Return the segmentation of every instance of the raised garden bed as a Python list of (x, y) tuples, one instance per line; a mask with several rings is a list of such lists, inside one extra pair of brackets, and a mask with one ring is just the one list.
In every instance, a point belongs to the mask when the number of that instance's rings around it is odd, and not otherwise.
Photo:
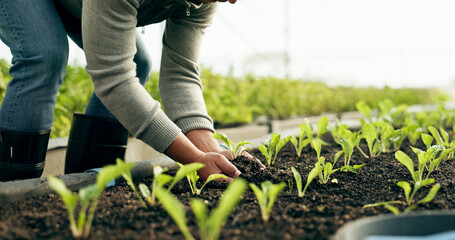
[[(402, 189), (395, 184), (400, 181), (409, 181), (410, 175), (407, 169), (397, 161), (393, 153), (383, 153), (378, 157), (367, 159), (356, 150), (352, 157), (351, 164), (367, 164), (356, 173), (336, 172), (330, 177), (337, 180), (323, 185), (313, 180), (303, 197), (298, 197), (290, 167), (294, 166), (302, 175), (304, 181), (316, 161), (316, 152), (308, 146), (304, 148), (301, 156), (297, 157), (293, 146), (289, 142), (279, 153), (274, 165), (263, 171), (258, 171), (257, 166), (248, 165), (244, 167), (239, 165), (246, 179), (259, 185), (267, 179), (275, 183), (285, 182), (287, 186), (278, 196), (268, 223), (263, 222), (256, 197), (248, 187), (242, 199), (229, 217), (221, 231), (220, 239), (328, 239), (348, 221), (390, 212), (382, 207), (364, 209), (362, 205), (405, 198)], [(89, 239), (185, 239), (174, 222), (160, 205), (144, 208), (124, 181), (118, 180), (115, 186), (106, 190), (99, 201)], [(67, 212), (61, 200), (56, 194), (47, 195), (0, 206), (0, 239), (73, 239), (69, 227)], [(432, 202), (418, 206), (414, 211), (455, 209), (455, 160), (443, 161), (438, 170), (432, 173), (432, 178), (442, 185), (436, 197)], [(196, 222), (189, 205), (190, 200), (195, 197), (191, 193), (186, 179), (177, 184), (171, 192), (185, 205), (188, 226), (194, 237), (199, 238)], [(227, 184), (211, 182), (197, 198), (201, 198), (211, 208), (215, 207)], [(332, 146), (323, 146), (321, 155), (331, 160), (342, 147), (332, 142)], [(400, 149), (410, 156), (415, 156), (409, 147), (409, 142), (405, 140)], [(252, 154), (263, 160), (264, 158), (258, 150), (250, 150)], [(151, 184), (152, 178), (144, 178), (136, 183)], [(429, 187), (421, 191), (417, 198), (421, 198), (428, 192)], [(359, 146), (367, 152), (367, 145), (363, 142)], [(289, 183), (293, 183), (293, 189), (289, 190)], [(342, 165), (342, 160), (337, 162), (338, 167)], [(419, 147), (423, 149), (424, 145), (420, 143)], [(237, 158), (236, 165), (241, 160)]]

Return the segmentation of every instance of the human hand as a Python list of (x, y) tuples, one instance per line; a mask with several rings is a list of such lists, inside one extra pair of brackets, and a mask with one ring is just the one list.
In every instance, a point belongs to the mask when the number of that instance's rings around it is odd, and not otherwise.
[(227, 181), (231, 181), (233, 178), (238, 177), (241, 173), (226, 157), (221, 154), (210, 152), (212, 153), (202, 153), (194, 162), (202, 163), (206, 166), (197, 172), (199, 176), (204, 182), (211, 174), (223, 174), (228, 176)]
[[(253, 156), (249, 153), (245, 151), (244, 151), (239, 155), (241, 155), (248, 158), (253, 159), (253, 160), (258, 162), (261, 166), (260, 170), (264, 170), (266, 167), (259, 159)], [(228, 159), (233, 161), (231, 152), (233, 151), (226, 150), (222, 150), (220, 153), (226, 157)]]

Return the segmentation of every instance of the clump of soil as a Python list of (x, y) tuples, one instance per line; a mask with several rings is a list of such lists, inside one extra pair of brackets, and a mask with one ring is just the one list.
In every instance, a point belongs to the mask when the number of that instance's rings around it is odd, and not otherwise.
[[(260, 171), (257, 163), (241, 157), (232, 162), (243, 172), (242, 177), (258, 185), (267, 179), (275, 183), (286, 182), (288, 187), (279, 194), (272, 211), (271, 217), (268, 223), (263, 222), (256, 198), (252, 191), (247, 189), (238, 205), (227, 220), (221, 232), (220, 239), (328, 239), (346, 222), (372, 215), (390, 213), (385, 208), (362, 208), (364, 204), (393, 200), (404, 200), (402, 189), (395, 185), (400, 181), (411, 181), (410, 172), (394, 158), (394, 153), (382, 153), (379, 157), (367, 159), (356, 150), (352, 156), (351, 165), (366, 163), (356, 174), (339, 172), (333, 174), (328, 184), (319, 184), (316, 179), (308, 188), (304, 197), (298, 197), (290, 167), (294, 166), (301, 174), (304, 181), (317, 160), (315, 151), (308, 147), (304, 149), (301, 156), (297, 157), (294, 147), (288, 143), (279, 153), (274, 165)], [(89, 239), (185, 239), (176, 225), (160, 205), (143, 208), (125, 182), (120, 180), (114, 187), (106, 190), (99, 202)], [(0, 239), (72, 239), (65, 207), (57, 195), (49, 195), (12, 203), (0, 207)], [(207, 185), (199, 196), (193, 196), (185, 178), (175, 186), (172, 192), (185, 207), (189, 229), (194, 236), (198, 238), (198, 229), (190, 207), (190, 201), (194, 198), (203, 199), (210, 209), (214, 209), (227, 184), (221, 181), (214, 181)], [(431, 203), (419, 206), (415, 211), (433, 209), (455, 209), (455, 160), (449, 160), (441, 163), (439, 169), (430, 175), (442, 186), (436, 197)], [(333, 156), (342, 149), (336, 145), (322, 147), (322, 155), (329, 161), (333, 161)], [(409, 148), (409, 142), (404, 142), (401, 149), (414, 159), (415, 155)], [(251, 154), (266, 163), (258, 150), (251, 150)], [(153, 178), (149, 177), (136, 182), (150, 185)], [(425, 188), (416, 196), (417, 200), (424, 196), (430, 188)], [(336, 162), (336, 167), (342, 166), (343, 160)], [(367, 151), (366, 143), (362, 143), (361, 148)], [(402, 210), (405, 206), (397, 206)]]

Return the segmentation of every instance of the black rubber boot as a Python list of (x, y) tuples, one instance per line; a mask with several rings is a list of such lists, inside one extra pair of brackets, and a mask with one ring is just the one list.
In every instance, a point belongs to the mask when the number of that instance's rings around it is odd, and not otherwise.
[(124, 159), (127, 145), (128, 136), (128, 132), (118, 121), (111, 119), (94, 116), (85, 115), (85, 114), (74, 113), (68, 143), (65, 164), (65, 173), (72, 173), (83, 172), (89, 169), (102, 167), (109, 164), (115, 164), (117, 158)]
[(20, 179), (35, 178), (39, 178), (43, 171), (45, 164), (45, 160), (48, 144), (50, 134), (50, 130), (47, 130), (35, 133), (0, 130), (0, 181), (8, 181)]

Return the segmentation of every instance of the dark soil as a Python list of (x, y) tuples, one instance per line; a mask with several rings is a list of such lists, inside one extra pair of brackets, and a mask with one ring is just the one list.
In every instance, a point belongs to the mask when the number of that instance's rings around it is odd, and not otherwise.
[[(367, 164), (356, 173), (335, 172), (328, 184), (320, 184), (316, 180), (311, 184), (303, 198), (298, 197), (295, 187), (291, 189), (287, 188), (281, 192), (275, 203), (270, 220), (267, 224), (262, 221), (259, 207), (254, 194), (248, 188), (240, 202), (228, 219), (221, 232), (220, 239), (329, 239), (343, 224), (356, 219), (390, 212), (382, 207), (363, 209), (363, 205), (376, 202), (405, 199), (401, 189), (395, 185), (399, 181), (411, 181), (408, 170), (396, 160), (393, 153), (384, 153), (375, 158), (367, 159), (356, 150), (352, 158), (351, 164)], [(147, 209), (142, 206), (124, 182), (119, 179), (116, 186), (107, 190), (100, 199), (89, 239), (185, 239), (174, 222), (160, 206), (153, 206)], [(49, 195), (0, 206), (0, 239), (72, 239), (66, 210), (58, 195)], [(295, 186), (290, 166), (295, 166), (306, 182), (306, 177), (316, 160), (316, 153), (308, 147), (304, 149), (301, 156), (297, 157), (293, 146), (288, 144), (280, 152), (274, 166), (258, 172), (259, 166), (247, 161), (245, 166), (239, 166), (244, 178), (259, 185), (267, 179), (275, 183), (284, 182)], [(433, 202), (418, 207), (415, 211), (431, 209), (455, 209), (455, 160), (449, 160), (442, 163), (437, 171), (432, 173), (432, 177), (441, 184), (441, 188)], [(195, 237), (199, 236), (194, 217), (188, 203), (194, 196), (190, 192), (188, 184), (184, 179), (172, 191), (186, 207), (189, 229)], [(226, 183), (214, 183), (206, 186), (199, 197), (211, 208), (216, 207), (217, 201), (226, 187)], [(336, 145), (322, 147), (322, 156), (331, 161), (335, 153), (342, 149)], [(409, 149), (409, 143), (404, 142), (401, 149), (414, 159), (417, 157)], [(263, 158), (257, 150), (249, 152), (263, 161)], [(152, 182), (150, 177), (139, 181), (148, 185)], [(235, 164), (243, 163), (246, 159), (235, 159)], [(425, 188), (417, 198), (421, 198), (429, 189)], [(343, 161), (342, 156), (335, 166), (340, 167)], [(361, 147), (367, 152), (365, 143)]]

